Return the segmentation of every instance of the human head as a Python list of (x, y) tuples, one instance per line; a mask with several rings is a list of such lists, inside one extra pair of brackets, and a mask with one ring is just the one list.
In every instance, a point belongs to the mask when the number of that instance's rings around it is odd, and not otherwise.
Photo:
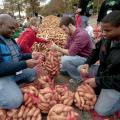
[(116, 10), (112, 12), (103, 18), (102, 23), (102, 27), (103, 33), (102, 33), (104, 37), (105, 37), (112, 40), (120, 40), (120, 11)]
[(64, 30), (66, 34), (71, 34), (73, 31), (74, 33), (74, 31), (76, 27), (75, 26), (75, 22), (71, 17), (67, 16), (63, 17), (62, 16), (60, 23), (60, 27)]
[(15, 31), (17, 21), (16, 23), (16, 20), (14, 18), (7, 14), (0, 14), (0, 35), (6, 36), (7, 37), (11, 37)]
[(30, 27), (36, 32), (38, 31), (39, 23), (40, 25), (40, 20), (37, 18), (36, 17), (32, 17), (31, 19), (30, 17), (29, 26)]

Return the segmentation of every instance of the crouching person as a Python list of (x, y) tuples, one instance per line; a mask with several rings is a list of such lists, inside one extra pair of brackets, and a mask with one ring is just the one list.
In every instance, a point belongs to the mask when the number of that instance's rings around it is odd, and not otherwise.
[[(3, 109), (11, 109), (19, 107), (22, 104), (23, 100), (23, 96), (18, 84), (23, 83), (31, 82), (36, 79), (36, 72), (33, 68), (38, 62), (39, 61), (34, 58), (35, 59), (33, 59), (31, 54), (21, 54), (20, 50), (18, 46), (11, 36), (12, 36), (15, 30), (16, 21), (10, 16), (6, 14), (1, 14), (0, 17), (0, 108)], [(35, 55), (33, 56), (35, 57)]]
[(63, 17), (60, 22), (60, 26), (65, 32), (68, 36), (68, 38), (64, 48), (62, 48), (54, 44), (52, 47), (56, 50), (63, 54), (63, 56), (61, 58), (61, 70), (62, 74), (64, 72), (68, 74), (69, 74), (69, 75), (72, 79), (77, 80), (79, 81), (80, 79), (80, 74), (77, 70), (77, 67), (80, 65), (84, 64), (86, 60), (86, 59), (90, 54), (92, 50), (93, 46), (91, 41), (90, 38), (90, 37), (86, 31), (82, 28), (76, 28), (75, 23), (75, 21), (70, 17)]
[[(95, 72), (94, 68), (96, 69), (97, 73), (94, 78), (92, 75), (92, 77), (85, 80), (85, 82), (89, 84), (91, 87), (96, 88), (101, 90), (97, 101), (95, 107), (96, 112), (100, 115), (105, 116), (109, 116), (115, 113), (120, 111), (120, 59), (119, 61), (120, 57), (120, 11), (113, 11), (105, 17), (104, 18), (102, 21), (102, 28), (103, 32), (102, 33), (104, 37), (97, 43), (95, 48), (92, 52), (92, 53), (88, 58), (85, 64), (79, 67), (81, 75), (84, 76), (88, 76), (94, 73), (96, 73)], [(92, 66), (94, 65), (93, 64), (100, 59), (100, 64), (97, 71), (97, 68)], [(90, 68), (92, 67), (93, 69)]]

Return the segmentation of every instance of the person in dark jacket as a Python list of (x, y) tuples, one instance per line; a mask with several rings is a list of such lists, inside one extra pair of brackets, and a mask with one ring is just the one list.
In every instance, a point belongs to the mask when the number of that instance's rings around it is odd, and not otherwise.
[(90, 1), (92, 0), (79, 0), (78, 5), (78, 11), (80, 11), (80, 15), (86, 15), (86, 12), (87, 6), (89, 2)]
[(76, 13), (80, 13), (78, 14), (81, 15), (82, 19), (82, 25), (85, 29), (86, 27), (86, 22), (88, 21), (88, 17), (92, 15), (93, 9), (93, 0), (79, 0), (78, 5), (78, 10), (77, 8)]
[(99, 11), (97, 20), (98, 24), (100, 23), (105, 16), (109, 13), (114, 10), (120, 10), (120, 0), (104, 0), (100, 8), (100, 11)]
[(104, 18), (102, 21), (102, 25), (103, 33), (102, 33), (104, 37), (97, 43), (96, 42), (96, 47), (92, 52), (92, 53), (88, 58), (85, 65), (79, 67), (80, 72), (82, 76), (91, 76), (90, 73), (94, 74), (93, 73), (91, 68), (91, 71), (90, 69), (96, 61), (100, 60), (100, 64), (96, 75), (91, 78), (86, 79), (85, 82), (85, 83), (90, 85), (91, 87), (96, 88), (96, 87), (100, 89), (101, 89), (101, 91), (96, 104), (95, 107), (95, 111), (96, 109), (97, 113), (103, 116), (108, 116), (113, 114), (116, 112), (120, 111), (120, 11), (113, 11), (105, 17)]
[(19, 47), (16, 43), (15, 40), (12, 39), (12, 36), (15, 31), (16, 23), (15, 19), (13, 19), (10, 15), (4, 14), (0, 14), (0, 108), (3, 109), (11, 109), (19, 107), (22, 104), (23, 100), (23, 95), (19, 87), (18, 83), (24, 83), (31, 82), (36, 79), (36, 72), (33, 68), (38, 62), (37, 57), (40, 56), (36, 53), (28, 54), (21, 54), (20, 48)]

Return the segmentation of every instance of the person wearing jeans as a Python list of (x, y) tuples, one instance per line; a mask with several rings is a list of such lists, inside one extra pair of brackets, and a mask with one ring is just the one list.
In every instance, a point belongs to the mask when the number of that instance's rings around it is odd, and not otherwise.
[(25, 83), (30, 82), (31, 82), (35, 80), (36, 76), (36, 73), (34, 69), (27, 68), (29, 69), (24, 69), (21, 74), (17, 75), (6, 76), (4, 77), (0, 77), (0, 97), (1, 95), (0, 100), (0, 107), (6, 109), (10, 109), (19, 107), (23, 101), (23, 96), (21, 91), (17, 83), (22, 83), (20, 84), (27, 82)]
[(77, 66), (83, 64), (84, 64), (84, 63), (86, 59), (90, 54), (92, 50), (92, 43), (90, 39), (90, 37), (86, 31), (82, 28), (76, 28), (75, 23), (75, 21), (70, 17), (63, 17), (60, 22), (60, 26), (65, 32), (68, 36), (68, 38), (64, 48), (62, 48), (58, 46), (55, 44), (52, 45), (51, 48), (52, 49), (56, 50), (62, 54), (64, 55), (62, 56), (61, 57), (61, 72), (64, 73), (62, 72), (67, 72), (71, 78), (76, 80), (80, 80), (80, 73), (77, 72)]
[(23, 95), (19, 86), (21, 84), (30, 82), (34, 81), (37, 77), (36, 71), (32, 68), (36, 65), (37, 65), (39, 61), (37, 60), (39, 56), (39, 53), (35, 52), (34, 52), (31, 54), (22, 54), (20, 49), (16, 42), (12, 39), (12, 36), (15, 31), (16, 22), (14, 18), (13, 19), (10, 15), (4, 14), (0, 14), (0, 54), (0, 109), (12, 109), (17, 108), (22, 104), (23, 100)]
[(109, 116), (114, 114), (115, 112), (119, 112), (120, 110), (120, 59), (119, 61), (120, 57), (120, 11), (114, 11), (112, 12), (103, 18), (102, 23), (102, 31), (103, 29), (102, 35), (104, 36), (100, 41), (96, 43), (96, 46), (92, 53), (88, 58), (84, 65), (80, 66), (80, 75), (83, 76), (89, 76), (89, 69), (95, 62), (99, 60), (100, 62), (99, 69), (98, 67), (97, 74), (94, 76), (93, 76), (86, 78), (84, 82), (94, 88), (101, 90), (94, 108), (97, 113), (102, 116), (108, 117), (109, 119)]

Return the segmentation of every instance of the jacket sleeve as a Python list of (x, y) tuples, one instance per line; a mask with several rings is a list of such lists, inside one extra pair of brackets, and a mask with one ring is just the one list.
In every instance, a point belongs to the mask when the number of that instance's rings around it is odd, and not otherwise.
[(120, 92), (120, 72), (118, 75), (108, 76), (96, 77), (96, 81), (97, 87), (105, 89), (114, 89)]
[(32, 54), (30, 53), (23, 53), (25, 54), (21, 54), (21, 60), (25, 60), (32, 59)]
[(105, 7), (105, 1), (104, 1), (101, 6), (98, 14), (97, 22), (101, 22), (101, 21), (104, 17), (106, 8)]
[(25, 61), (20, 61), (22, 62), (12, 62), (2, 63), (1, 61), (0, 66), (0, 77), (10, 75), (12, 75), (19, 71), (24, 69), (27, 68), (27, 65)]
[(87, 59), (86, 64), (92, 65), (93, 64), (97, 61), (99, 60), (99, 54), (102, 41), (101, 39), (100, 41), (96, 43), (95, 48), (96, 49), (93, 49), (91, 54)]

